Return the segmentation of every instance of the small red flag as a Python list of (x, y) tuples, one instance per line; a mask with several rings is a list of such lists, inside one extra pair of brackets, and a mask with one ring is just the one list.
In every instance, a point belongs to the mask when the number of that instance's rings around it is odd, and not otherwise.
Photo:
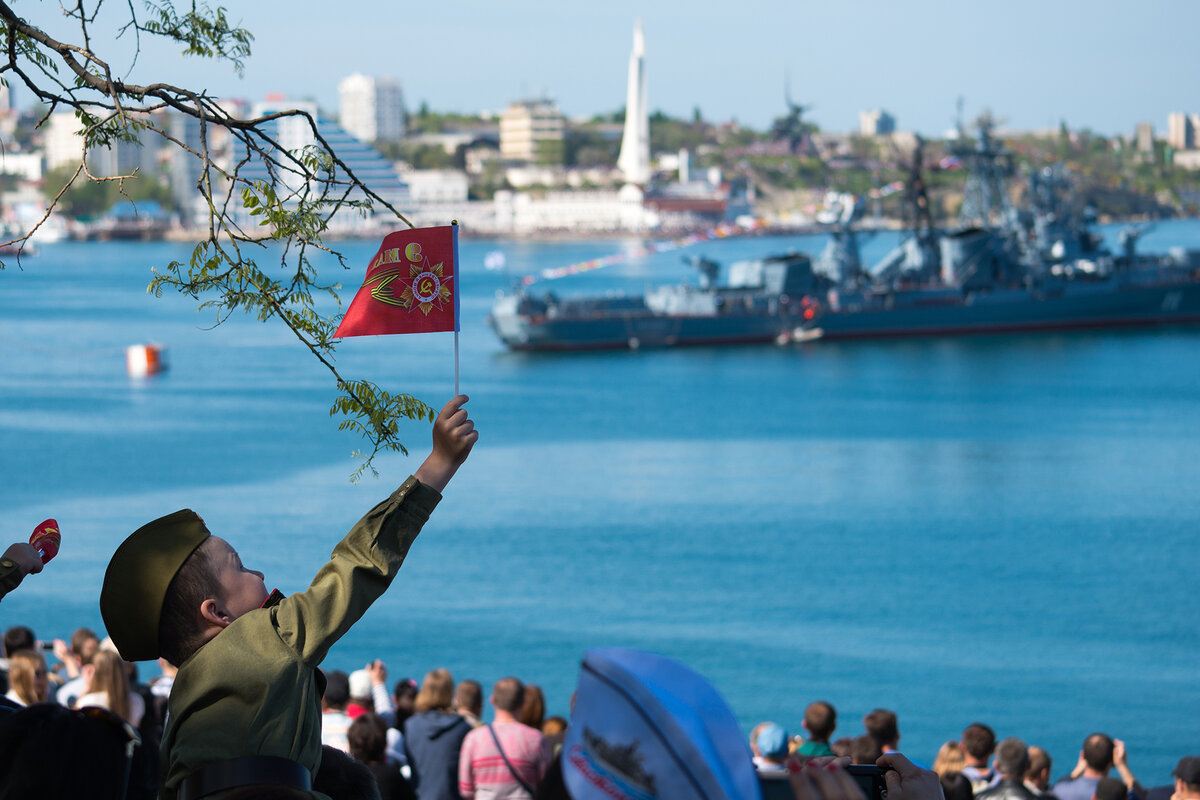
[(365, 280), (352, 301), (335, 333), (334, 338), (355, 336), (450, 331), (459, 331), (459, 310), (457, 276), (457, 225), (430, 228), (417, 228), (388, 234), (368, 267)]

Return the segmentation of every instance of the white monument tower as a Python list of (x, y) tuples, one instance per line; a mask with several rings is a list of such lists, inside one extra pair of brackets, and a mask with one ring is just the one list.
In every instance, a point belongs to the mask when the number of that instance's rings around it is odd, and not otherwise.
[(629, 64), (626, 111), (623, 135), (618, 164), (626, 181), (631, 184), (644, 185), (650, 180), (650, 147), (644, 54), (645, 48), (641, 20), (635, 22), (633, 46)]

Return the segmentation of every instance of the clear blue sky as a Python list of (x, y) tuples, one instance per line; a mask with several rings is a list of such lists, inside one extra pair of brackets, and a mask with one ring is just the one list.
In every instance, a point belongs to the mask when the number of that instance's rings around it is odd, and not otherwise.
[[(969, 117), (988, 107), (1012, 128), (1087, 127), (1105, 133), (1131, 132), (1137, 121), (1149, 121), (1164, 132), (1168, 111), (1200, 111), (1200, 3), (1196, 0), (1144, 0), (1139, 4), (1109, 0), (1007, 0), (1001, 3), (960, 0), (691, 1), (470, 0), (298, 2), (225, 2), (230, 12), (255, 34), (254, 52), (241, 81), (228, 68), (151, 49), (144, 52), (132, 78), (184, 80), (215, 93), (257, 99), (271, 90), (313, 99), (334, 110), (338, 79), (355, 71), (401, 79), (410, 109), (424, 101), (437, 111), (501, 110), (511, 100), (547, 92), (570, 117), (612, 111), (624, 105), (626, 68), (635, 17), (643, 20), (647, 45), (648, 92), (651, 107), (682, 117), (698, 106), (708, 120), (736, 120), (760, 129), (784, 111), (784, 78), (789, 75), (793, 100), (814, 105), (808, 117), (831, 132), (857, 128), (857, 111), (880, 107), (893, 113), (902, 129), (937, 135), (952, 125), (957, 97), (963, 96)], [(54, 4), (20, 5), (33, 18), (58, 11)]]

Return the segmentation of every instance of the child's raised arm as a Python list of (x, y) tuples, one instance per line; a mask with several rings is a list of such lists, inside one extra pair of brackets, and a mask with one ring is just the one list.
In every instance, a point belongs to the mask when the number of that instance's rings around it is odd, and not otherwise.
[(465, 395), (459, 395), (445, 405), (434, 421), (432, 451), (414, 475), (422, 483), (438, 491), (442, 492), (461, 464), (465, 461), (479, 436), (464, 406), (469, 398)]

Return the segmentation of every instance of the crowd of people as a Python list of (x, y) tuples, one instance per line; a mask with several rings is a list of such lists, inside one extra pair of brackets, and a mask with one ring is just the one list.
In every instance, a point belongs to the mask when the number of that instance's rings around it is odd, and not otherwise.
[[(688, 765), (675, 751), (692, 741), (662, 736), (673, 760), (660, 775), (647, 774), (633, 746), (608, 744), (562, 716), (548, 716), (541, 689), (508, 676), (490, 686), (486, 724), (483, 686), (440, 669), (390, 685), (386, 667), (378, 660), (348, 674), (321, 666), (331, 648), (387, 589), (446, 487), (479, 438), (459, 396), (450, 401), (434, 419), (432, 453), (392, 495), (369, 511), (337, 545), (306, 591), (288, 597), (266, 590), (262, 573), (246, 567), (230, 543), (212, 534), (200, 516), (187, 508), (151, 521), (123, 540), (109, 562), (98, 602), (108, 638), (84, 628), (46, 648), (28, 627), (12, 626), (4, 633), (4, 696), (0, 701), (0, 798), (194, 799), (295, 798), (442, 800), (548, 800), (699, 795), (676, 791), (703, 763)], [(929, 771), (900, 754), (897, 715), (883, 709), (868, 713), (859, 736), (834, 739), (837, 712), (829, 703), (813, 703), (802, 721), (806, 736), (792, 737), (776, 722), (756, 726), (746, 744), (731, 713), (719, 734), (729, 746), (693, 749), (694, 759), (718, 761), (740, 788), (730, 799), (753, 798), (759, 786), (784, 787), (794, 800), (870, 800), (843, 766), (850, 762), (881, 767), (888, 800), (1026, 800), (1200, 800), (1200, 759), (1181, 759), (1172, 788), (1145, 790), (1129, 772), (1123, 744), (1098, 733), (1087, 738), (1076, 770), (1051, 787), (1049, 757), (1013, 738), (997, 743), (988, 726), (974, 724), (942, 752)], [(47, 561), (28, 544), (16, 543), (0, 559), (0, 599)], [(574, 736), (611, 758), (580, 782), (560, 755)], [(644, 792), (621, 792), (621, 767), (645, 777)], [(141, 683), (137, 662), (157, 660), (163, 674)], [(1108, 775), (1114, 767), (1121, 776), (1119, 798)], [(687, 705), (677, 696), (667, 706)], [(713, 708), (690, 708), (701, 716)]]
[[(511, 800), (566, 796), (558, 760), (569, 725), (567, 717), (547, 714), (546, 699), (540, 687), (509, 676), (495, 682), (487, 695), (478, 681), (455, 681), (447, 669), (432, 669), (420, 682), (410, 677), (391, 682), (385, 664), (378, 660), (349, 673), (336, 669), (325, 671), (319, 731), (324, 754), (312, 788), (334, 798), (380, 798), (384, 800)], [(94, 766), (91, 776), (110, 774), (124, 789), (112, 797), (158, 798), (161, 775), (156, 743), (161, 739), (175, 670), (164, 658), (158, 661), (163, 673), (142, 684), (136, 664), (122, 659), (112, 642), (83, 627), (68, 640), (42, 644), (28, 627), (14, 625), (5, 632), (0, 688), (4, 688), (7, 715), (0, 715), (0, 775), (23, 754), (62, 735), (65, 716), (76, 715)], [(1131, 772), (1124, 742), (1099, 732), (1086, 737), (1074, 767), (1055, 781), (1051, 757), (1045, 750), (1012, 737), (998, 741), (990, 726), (974, 722), (938, 750), (930, 764), (945, 800), (1200, 800), (1200, 757), (1183, 757), (1172, 774), (1173, 783), (1148, 789)], [(808, 705), (796, 736), (775, 721), (758, 723), (747, 738), (751, 757), (759, 774), (786, 773), (811, 759), (840, 758), (851, 764), (876, 764), (882, 757), (901, 752), (899, 724), (895, 712), (879, 708), (864, 716), (860, 733), (838, 737), (838, 716), (832, 704), (818, 700)], [(21, 708), (40, 732), (17, 745), (4, 720)], [(124, 769), (99, 766), (105, 752)], [(47, 789), (47, 778), (38, 782), (38, 796), (57, 796)], [(22, 796), (14, 783), (0, 798)]]

